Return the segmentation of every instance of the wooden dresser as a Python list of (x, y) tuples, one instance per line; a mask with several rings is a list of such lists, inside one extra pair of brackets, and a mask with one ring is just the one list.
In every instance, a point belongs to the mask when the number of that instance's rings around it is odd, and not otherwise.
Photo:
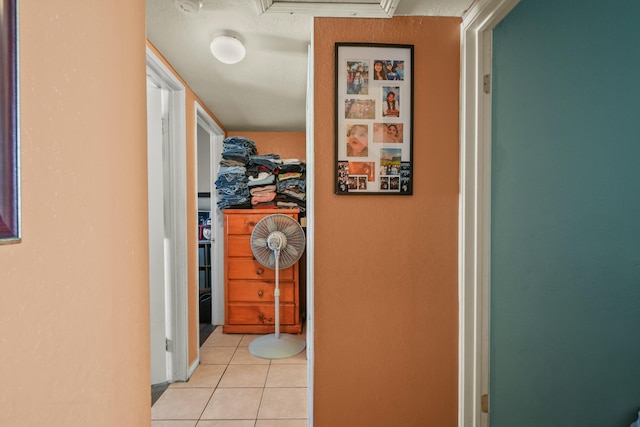
[[(298, 220), (299, 211), (291, 209), (226, 209), (224, 213), (224, 248), (225, 316), (224, 333), (254, 333), (261, 334), (274, 332), (275, 308), (274, 296), (275, 280), (275, 270), (265, 267), (254, 258), (250, 244), (250, 239), (254, 226), (264, 217), (273, 214), (284, 214)], [(279, 271), (280, 301), (280, 331), (284, 333), (301, 333), (299, 282), (299, 262), (290, 267)]]

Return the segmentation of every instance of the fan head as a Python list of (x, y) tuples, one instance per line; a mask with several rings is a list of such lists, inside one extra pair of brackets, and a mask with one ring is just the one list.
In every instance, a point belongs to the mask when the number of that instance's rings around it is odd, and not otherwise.
[(251, 235), (251, 245), (252, 251), (256, 259), (263, 265), (269, 268), (275, 268), (276, 264), (276, 257), (278, 257), (278, 266), (280, 270), (291, 266), (299, 260), (303, 253), (305, 245), (305, 238), (304, 231), (298, 222), (293, 218), (287, 215), (279, 214), (272, 214), (261, 219), (254, 228)]

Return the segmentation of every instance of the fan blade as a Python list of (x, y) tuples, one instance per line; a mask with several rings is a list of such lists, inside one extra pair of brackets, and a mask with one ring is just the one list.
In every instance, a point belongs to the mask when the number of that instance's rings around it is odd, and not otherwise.
[(293, 225), (287, 225), (282, 231), (287, 237), (296, 235), (297, 227), (298, 226), (291, 224)]
[(275, 220), (271, 219), (272, 220), (267, 221), (265, 225), (269, 233), (272, 233), (278, 229), (277, 223)]
[(252, 242), (252, 247), (257, 249), (268, 248), (267, 243), (267, 239), (265, 238), (257, 238), (253, 241)]
[(298, 251), (294, 246), (290, 245), (289, 245), (285, 247), (284, 250), (287, 254), (293, 257), (297, 257), (298, 255)]

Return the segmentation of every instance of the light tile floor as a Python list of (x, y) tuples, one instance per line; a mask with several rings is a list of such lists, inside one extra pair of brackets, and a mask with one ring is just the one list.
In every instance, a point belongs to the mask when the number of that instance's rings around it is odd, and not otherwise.
[(307, 427), (307, 369), (306, 350), (289, 359), (267, 360), (255, 357), (248, 350), (249, 343), (260, 335), (222, 334), (222, 327), (217, 327), (200, 349), (200, 364), (188, 382), (174, 383), (168, 387), (152, 407), (152, 427)]

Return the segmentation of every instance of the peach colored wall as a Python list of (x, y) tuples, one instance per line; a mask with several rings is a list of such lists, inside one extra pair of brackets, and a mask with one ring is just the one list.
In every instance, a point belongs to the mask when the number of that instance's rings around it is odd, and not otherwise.
[(259, 154), (268, 154), (272, 153), (279, 154), (281, 158), (296, 158), (302, 160), (306, 160), (306, 136), (305, 132), (248, 132), (234, 131), (227, 134), (230, 136), (244, 136), (254, 141)]
[(224, 128), (217, 119), (192, 90), (156, 47), (147, 40), (147, 45), (172, 73), (185, 86), (186, 147), (187, 169), (187, 229), (190, 230), (187, 235), (187, 245), (188, 249), (187, 262), (189, 267), (188, 273), (188, 362), (191, 366), (196, 360), (198, 356), (199, 341), (198, 337), (199, 321), (197, 307), (199, 295), (197, 250), (198, 246), (197, 239), (197, 184), (195, 150), (195, 128), (196, 118), (195, 101), (199, 104), (208, 115), (224, 130)]
[(150, 426), (149, 332), (145, 48), (145, 2), (122, 0), (103, 2), (21, 0), (20, 5), (20, 104), (22, 212), (22, 244), (0, 245), (0, 379), (0, 426)]
[[(315, 95), (315, 315), (314, 423), (319, 426), (394, 427), (457, 426), (457, 261), (459, 100), (460, 52), (459, 46), (460, 18), (396, 17), (391, 19), (342, 19), (316, 18), (314, 31)], [(413, 44), (415, 48), (414, 117), (414, 194), (410, 196), (334, 196), (334, 42), (368, 42)]]

